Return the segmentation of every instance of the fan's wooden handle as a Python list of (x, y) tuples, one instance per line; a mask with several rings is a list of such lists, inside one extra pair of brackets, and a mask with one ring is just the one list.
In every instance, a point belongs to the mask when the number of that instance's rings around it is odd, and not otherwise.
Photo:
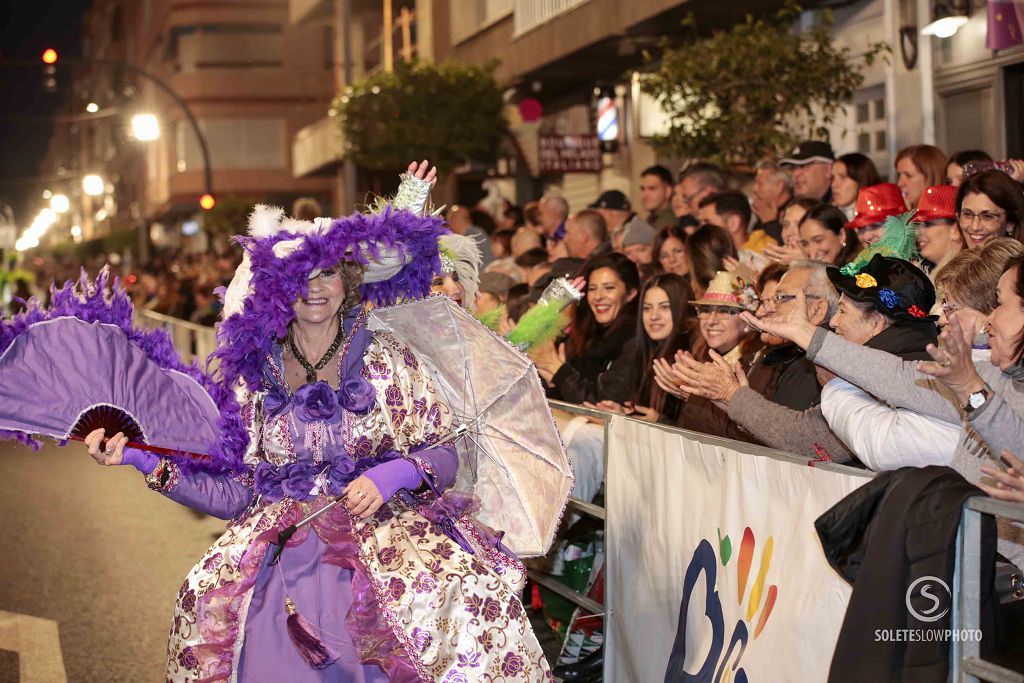
[[(125, 444), (126, 447), (132, 447), (138, 449), (163, 455), (191, 458), (201, 460), (209, 460), (210, 456), (206, 454), (177, 450), (154, 445), (130, 441)], [(68, 438), (79, 441), (84, 441), (84, 437), (71, 434)]]

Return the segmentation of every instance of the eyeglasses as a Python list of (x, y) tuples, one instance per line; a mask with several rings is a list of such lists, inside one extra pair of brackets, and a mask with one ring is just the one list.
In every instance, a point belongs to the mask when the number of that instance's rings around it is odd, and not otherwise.
[(996, 212), (988, 211), (983, 211), (976, 213), (966, 209), (962, 209), (959, 214), (959, 221), (961, 225), (972, 225), (976, 218), (984, 228), (995, 229), (1000, 227), (1004, 216), (1006, 216), (1006, 211), (1000, 211)]
[(951, 304), (944, 302), (941, 305), (941, 309), (943, 313), (947, 319), (954, 313), (959, 310), (963, 309), (967, 307), (966, 305)]
[(730, 317), (739, 315), (743, 309), (727, 306), (705, 305), (697, 305), (696, 308), (698, 316), (702, 318), (706, 318), (716, 313), (723, 317), (727, 316)]
[[(793, 301), (797, 299), (797, 294), (776, 294), (775, 295), (766, 299), (762, 299), (762, 303), (771, 302), (775, 304), (776, 306)], [(804, 293), (805, 299), (820, 299), (821, 297), (817, 295), (809, 294)]]

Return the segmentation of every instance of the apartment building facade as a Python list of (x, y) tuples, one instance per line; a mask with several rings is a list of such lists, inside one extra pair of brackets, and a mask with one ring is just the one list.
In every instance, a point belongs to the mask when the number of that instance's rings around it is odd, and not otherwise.
[[(773, 11), (782, 4), (774, 0), (717, 3), (698, 0), (407, 0), (290, 0), (290, 16), (293, 24), (333, 26), (337, 87), (386, 65), (385, 52), (394, 60), (411, 53), (425, 59), (482, 63), (495, 58), (501, 61), (495, 76), (506, 90), (508, 121), (516, 144), (505, 146), (499, 159), (485, 167), (460, 169), (468, 188), (488, 178), (504, 196), (521, 203), (549, 190), (563, 193), (576, 209), (608, 188), (635, 193), (638, 172), (657, 160), (676, 169), (686, 160), (660, 158), (647, 141), (666, 123), (658, 105), (640, 92), (639, 81), (650, 66), (642, 55), (665, 37), (682, 39), (680, 20), (691, 12), (702, 29), (725, 27), (747, 14)], [(1024, 103), (1024, 50), (1019, 46), (997, 52), (986, 48), (987, 15), (985, 6), (967, 3), (969, 22), (950, 38), (925, 37), (920, 30), (937, 16), (930, 0), (821, 0), (803, 19), (823, 10), (833, 11), (835, 42), (850, 48), (857, 60), (871, 42), (884, 41), (893, 47), (889, 59), (864, 68), (865, 81), (848, 107), (845, 118), (831, 127), (831, 138), (837, 153), (861, 151), (872, 157), (883, 175), (892, 175), (895, 155), (903, 146), (924, 142), (938, 145), (948, 152), (975, 147), (988, 150), (995, 156), (1024, 155), (1020, 110)], [(553, 172), (538, 162), (538, 148), (545, 136), (592, 136), (598, 131), (599, 106), (614, 105), (618, 132), (616, 150), (602, 154), (599, 165), (580, 171)], [(343, 143), (334, 124), (326, 115), (294, 139), (296, 175), (333, 175), (339, 199), (360, 191), (342, 157)], [(539, 103), (540, 119), (524, 121), (515, 106), (527, 98)]]

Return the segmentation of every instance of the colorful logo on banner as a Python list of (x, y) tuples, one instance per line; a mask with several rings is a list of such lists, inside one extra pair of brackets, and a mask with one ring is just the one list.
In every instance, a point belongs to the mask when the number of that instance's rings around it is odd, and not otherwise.
[[(750, 640), (758, 638), (766, 627), (778, 596), (778, 585), (768, 583), (774, 547), (773, 537), (769, 535), (760, 550), (752, 531), (748, 526), (744, 531), (736, 558), (731, 538), (727, 535), (723, 538), (718, 530), (718, 555), (709, 540), (703, 538), (693, 554), (684, 578), (684, 590), (680, 608), (679, 625), (665, 678), (665, 682), (709, 683), (748, 682), (747, 673), (739, 664)], [(698, 581), (702, 574), (707, 588), (704, 611), (711, 628), (711, 645), (705, 658), (695, 673), (685, 672), (687, 620), (688, 608)], [(727, 625), (719, 590), (719, 577), (723, 583), (734, 582), (740, 615), (731, 629), (727, 648), (725, 636)], [(706, 622), (699, 622), (694, 628), (706, 628)], [(754, 562), (759, 549), (760, 559)]]

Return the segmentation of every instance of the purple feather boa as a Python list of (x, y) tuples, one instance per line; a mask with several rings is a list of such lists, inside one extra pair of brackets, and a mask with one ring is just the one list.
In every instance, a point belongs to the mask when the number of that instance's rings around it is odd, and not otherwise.
[[(0, 355), (33, 324), (62, 317), (75, 317), (84, 321), (115, 325), (155, 363), (162, 369), (179, 371), (197, 381), (210, 395), (220, 410), (218, 426), (222, 438), (212, 447), (211, 461), (200, 461), (184, 457), (178, 462), (187, 469), (201, 469), (206, 471), (239, 473), (242, 469), (242, 456), (249, 440), (233, 392), (217, 382), (196, 363), (184, 364), (166, 330), (137, 328), (133, 324), (133, 303), (116, 276), (111, 283), (109, 269), (104, 266), (94, 281), (90, 281), (84, 268), (77, 283), (69, 281), (59, 288), (51, 284), (51, 305), (45, 308), (34, 298), (29, 301), (26, 310), (10, 319), (0, 320)], [(13, 438), (38, 449), (38, 441), (29, 435), (0, 430), (0, 438)]]
[[(164, 329), (147, 330), (133, 327), (133, 303), (115, 277), (108, 296), (109, 270), (105, 267), (91, 283), (84, 270), (77, 285), (69, 281), (59, 289), (51, 285), (51, 306), (43, 309), (33, 298), (24, 312), (9, 320), (0, 320), (0, 354), (32, 324), (68, 315), (89, 322), (101, 322), (116, 325), (162, 369), (173, 369), (192, 377), (208, 392), (222, 413), (217, 425), (221, 438), (210, 450), (211, 462), (184, 458), (179, 462), (185, 469), (234, 474), (247, 470), (242, 458), (248, 445), (248, 436), (233, 389), (242, 381), (253, 392), (261, 387), (262, 369), (277, 339), (284, 338), (294, 317), (293, 303), (307, 292), (308, 274), (315, 268), (331, 267), (346, 259), (365, 264), (380, 254), (380, 248), (398, 248), (409, 263), (389, 281), (362, 285), (362, 298), (382, 306), (429, 294), (431, 280), (440, 267), (437, 239), (447, 231), (441, 218), (421, 215), (388, 207), (378, 214), (358, 214), (335, 220), (325, 232), (302, 235), (306, 239), (301, 247), (282, 260), (272, 253), (275, 243), (300, 236), (296, 233), (282, 232), (266, 238), (240, 237), (235, 238), (249, 254), (252, 272), (250, 284), (253, 294), (246, 298), (242, 313), (224, 319), (217, 327), (218, 348), (207, 361), (217, 360), (217, 370), (213, 377), (196, 364), (184, 364)], [(31, 446), (34, 441), (30, 436), (0, 431), (0, 438), (15, 438)]]
[(431, 280), (440, 267), (437, 239), (446, 231), (442, 219), (387, 207), (379, 214), (358, 214), (335, 220), (326, 232), (307, 234), (301, 247), (283, 259), (274, 255), (272, 247), (279, 242), (297, 237), (298, 233), (284, 232), (260, 239), (247, 236), (235, 238), (249, 254), (252, 276), (250, 282), (252, 294), (247, 296), (241, 313), (226, 318), (218, 325), (218, 348), (213, 355), (219, 361), (218, 382), (232, 387), (241, 379), (250, 390), (256, 391), (261, 385), (261, 370), (276, 340), (284, 338), (294, 317), (293, 303), (307, 292), (308, 274), (315, 268), (333, 267), (344, 259), (366, 264), (380, 253), (380, 248), (398, 248), (409, 262), (398, 274), (384, 282), (364, 284), (360, 290), (364, 299), (380, 306), (390, 305), (404, 298), (417, 298), (429, 294)]

